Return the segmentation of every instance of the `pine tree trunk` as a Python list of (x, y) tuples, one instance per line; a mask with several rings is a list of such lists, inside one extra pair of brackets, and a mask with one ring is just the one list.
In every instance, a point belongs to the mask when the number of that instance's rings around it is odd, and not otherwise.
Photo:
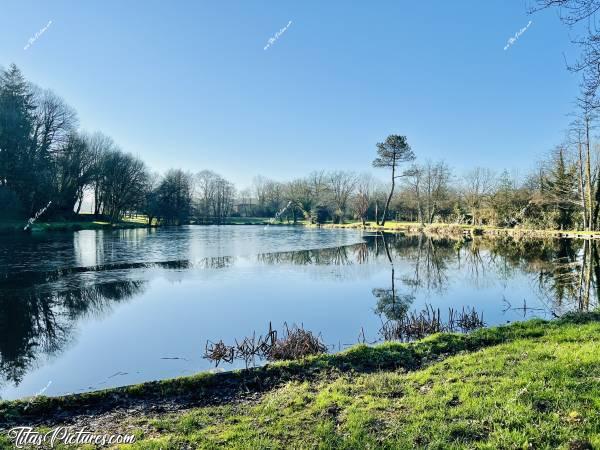
[(384, 226), (386, 221), (386, 217), (390, 202), (394, 192), (395, 184), (394, 178), (392, 178), (392, 186), (384, 208), (383, 214), (382, 215), (381, 226)]
[(392, 198), (395, 186), (395, 170), (396, 164), (395, 157), (392, 163), (392, 183), (390, 193), (387, 199), (384, 209), (381, 222), (381, 226), (385, 226), (386, 217), (391, 199)]

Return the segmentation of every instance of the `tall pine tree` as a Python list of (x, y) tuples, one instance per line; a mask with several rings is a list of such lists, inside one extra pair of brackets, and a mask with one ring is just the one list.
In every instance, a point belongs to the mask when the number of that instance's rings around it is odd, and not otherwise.
[(18, 68), (13, 64), (6, 70), (0, 73), (0, 186), (6, 191), (14, 193), (18, 199), (25, 213), (30, 213), (35, 206), (33, 203), (35, 195), (35, 174), (33, 170), (35, 166), (35, 148), (32, 142), (33, 113), (35, 108), (33, 101), (33, 96), (26, 81)]

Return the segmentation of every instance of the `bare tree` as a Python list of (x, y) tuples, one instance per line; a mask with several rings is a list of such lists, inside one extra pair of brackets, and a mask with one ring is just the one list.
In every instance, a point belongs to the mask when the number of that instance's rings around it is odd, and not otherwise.
[(351, 172), (337, 171), (328, 173), (328, 184), (335, 220), (338, 222), (343, 222), (348, 206), (349, 200), (357, 183), (357, 178), (355, 174)]
[(587, 230), (589, 221), (588, 214), (586, 188), (586, 182), (584, 166), (583, 148), (585, 144), (583, 129), (579, 120), (575, 120), (571, 125), (568, 136), (566, 145), (568, 146), (573, 145), (576, 149), (576, 163), (578, 183), (578, 189), (580, 201), (580, 206), (582, 213), (583, 228)]
[(206, 220), (210, 220), (211, 210), (211, 206), (214, 202), (217, 194), (216, 191), (216, 183), (219, 177), (216, 173), (208, 170), (204, 170), (195, 175), (196, 189), (196, 198), (197, 212), (200, 217)]
[(36, 107), (33, 113), (33, 117), (31, 141), (32, 149), (30, 153), (34, 165), (31, 169), (35, 171), (36, 184), (30, 189), (31, 207), (35, 208), (42, 203), (46, 203), (55, 192), (55, 176), (52, 165), (60, 148), (65, 148), (71, 136), (75, 131), (78, 123), (76, 112), (58, 96), (49, 90), (42, 90), (32, 85), (33, 99)]
[(235, 189), (233, 184), (223, 178), (219, 174), (206, 170), (196, 174), (196, 185), (197, 189), (195, 202), (197, 206), (197, 214), (200, 221), (211, 223), (222, 223), (225, 218), (229, 217), (232, 211), (235, 194)]
[(355, 194), (355, 195), (352, 201), (352, 208), (354, 212), (356, 217), (361, 220), (361, 223), (364, 228), (365, 225), (366, 217), (370, 204), (368, 195), (364, 192), (359, 192)]
[(75, 212), (79, 213), (83, 199), (84, 192), (87, 186), (91, 184), (95, 172), (97, 168), (94, 154), (90, 150), (86, 138), (73, 132), (67, 139), (63, 146), (57, 149), (54, 160), (54, 164), (56, 177), (55, 184), (55, 208), (67, 217), (72, 214), (75, 206)]
[(277, 213), (282, 207), (284, 203), (284, 185), (278, 181), (268, 180), (265, 186), (265, 199), (266, 213), (271, 216)]
[(429, 161), (422, 165), (414, 165), (406, 172), (407, 180), (407, 184), (411, 187), (417, 202), (420, 223), (433, 223), (435, 217), (438, 212), (441, 205), (447, 198), (449, 193), (449, 184), (451, 176), (451, 172), (448, 166), (443, 162), (438, 162), (434, 163)]
[(118, 150), (111, 150), (104, 153), (100, 160), (98, 169), (101, 173), (100, 194), (102, 201), (102, 212), (113, 222), (119, 220), (125, 211), (139, 208), (144, 204), (147, 181), (149, 175), (144, 162), (130, 154), (126, 154)]
[(259, 210), (259, 214), (263, 215), (266, 202), (266, 191), (268, 180), (264, 177), (260, 175), (254, 177), (253, 182), (253, 188), (257, 199), (257, 203)]
[(235, 197), (235, 187), (232, 183), (219, 176), (216, 182), (216, 196), (213, 205), (213, 215), (216, 219), (218, 223), (222, 223), (224, 219), (230, 216), (233, 208), (233, 200)]
[(371, 174), (365, 173), (357, 177), (356, 192), (352, 199), (352, 209), (356, 217), (360, 220), (364, 228), (367, 215), (375, 188), (375, 181)]
[(324, 201), (328, 191), (327, 181), (327, 177), (324, 171), (314, 171), (310, 173), (306, 179), (308, 185), (312, 192), (312, 196), (314, 200), (318, 203)]
[(298, 211), (304, 219), (312, 223), (312, 213), (313, 209), (317, 203), (317, 197), (315, 196), (315, 192), (309, 179), (297, 179), (290, 182), (286, 185), (286, 196), (292, 203), (293, 207), (291, 208), (294, 222), (296, 223)]
[(76, 112), (69, 106), (58, 96), (50, 90), (42, 90), (36, 89), (34, 94), (37, 107), (35, 113), (34, 120), (33, 139), (38, 148), (38, 152), (44, 153), (56, 151), (60, 145), (64, 145), (69, 138), (69, 136), (77, 127), (78, 121)]
[(477, 167), (463, 175), (462, 191), (463, 199), (471, 214), (471, 220), (473, 225), (477, 224), (481, 224), (481, 219), (479, 215), (480, 210), (485, 203), (493, 193), (495, 182), (495, 174), (489, 169)]
[(237, 200), (238, 202), (238, 212), (241, 216), (245, 217), (249, 217), (254, 214), (255, 205), (252, 204), (253, 197), (252, 196), (252, 190), (249, 188), (239, 191)]
[(597, 92), (600, 85), (600, 32), (597, 26), (596, 16), (600, 10), (600, 0), (536, 0), (534, 6), (530, 9), (530, 13), (549, 8), (556, 8), (562, 21), (572, 29), (581, 23), (585, 29), (583, 36), (576, 35), (571, 41), (580, 46), (582, 51), (578, 60), (572, 64), (566, 64), (570, 71), (582, 73), (581, 87), (583, 94), (591, 100), (594, 108), (600, 107), (597, 96)]
[(99, 131), (90, 135), (86, 135), (86, 139), (89, 150), (94, 160), (94, 164), (95, 168), (91, 176), (90, 184), (93, 191), (94, 201), (94, 214), (97, 216), (103, 212), (104, 199), (103, 195), (107, 192), (104, 186), (106, 179), (102, 169), (105, 156), (111, 152), (117, 152), (118, 148), (112, 139)]

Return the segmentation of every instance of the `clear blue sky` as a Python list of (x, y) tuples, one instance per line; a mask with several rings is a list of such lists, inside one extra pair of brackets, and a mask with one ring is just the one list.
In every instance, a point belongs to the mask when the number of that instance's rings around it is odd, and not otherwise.
[[(91, 131), (100, 130), (113, 137), (125, 150), (139, 155), (157, 172), (173, 167), (193, 171), (213, 169), (244, 188), (256, 173), (282, 180), (303, 175), (313, 169), (370, 170), (376, 143), (390, 134), (405, 134), (419, 158), (444, 159), (458, 172), (476, 165), (524, 171), (562, 139), (577, 92), (578, 76), (566, 71), (563, 52), (570, 58), (577, 56), (566, 28), (550, 10), (529, 17), (525, 0), (405, 1), (136, 1), (61, 1), (41, 2), (0, 0), (0, 66), (16, 63), (33, 83), (53, 89), (78, 111), (82, 128)], [(534, 24), (506, 51), (503, 46), (530, 19)], [(264, 51), (269, 39), (291, 20), (292, 24), (271, 47)], [(51, 20), (51, 26), (25, 51), (24, 45)]]

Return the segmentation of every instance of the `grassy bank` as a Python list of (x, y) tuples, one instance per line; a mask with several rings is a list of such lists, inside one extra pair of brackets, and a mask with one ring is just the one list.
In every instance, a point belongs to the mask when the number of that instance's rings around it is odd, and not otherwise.
[[(99, 230), (100, 229), (118, 229), (139, 228), (148, 227), (147, 218), (143, 216), (139, 216), (131, 218), (126, 218), (121, 221), (112, 224), (108, 221), (94, 220), (88, 215), (83, 214), (73, 220), (65, 221), (54, 221), (46, 222), (41, 220), (34, 223), (30, 228), (31, 232), (60, 231)], [(246, 217), (242, 218), (229, 218), (220, 225), (271, 225), (275, 226), (284, 225), (295, 225), (294, 223), (280, 222), (273, 222), (270, 218), (252, 217)], [(0, 220), (0, 234), (8, 234), (22, 232), (24, 227), (27, 223), (27, 219), (17, 220), (5, 220)], [(303, 225), (299, 221), (296, 225)]]
[[(33, 223), (30, 227), (30, 232), (65, 231), (93, 230), (108, 229), (118, 229), (141, 228), (147, 227), (147, 221), (140, 218), (125, 219), (116, 223), (111, 223), (107, 221), (100, 221), (89, 218), (84, 214), (72, 220), (53, 221), (48, 222), (40, 221)], [(22, 233), (28, 220), (0, 220), (0, 234)]]
[(384, 226), (378, 225), (374, 222), (366, 222), (365, 227), (359, 222), (353, 222), (341, 224), (323, 224), (322, 228), (363, 229), (369, 231), (404, 232), (423, 232), (427, 234), (444, 235), (463, 235), (478, 236), (482, 235), (501, 236), (532, 237), (547, 238), (545, 237), (568, 238), (600, 239), (600, 231), (564, 230), (535, 229), (521, 228), (517, 227), (513, 228), (508, 228), (489, 226), (476, 226), (465, 224), (449, 224), (443, 223), (423, 224), (416, 222), (406, 222), (386, 221)]
[[(2, 426), (33, 423), (44, 418), (46, 426), (68, 422), (82, 424), (107, 411), (122, 410), (123, 414), (103, 425), (113, 430), (137, 430), (138, 441), (130, 448), (316, 448), (561, 448), (580, 449), (600, 447), (600, 314), (592, 313), (549, 322), (538, 320), (502, 327), (481, 330), (469, 335), (440, 334), (411, 344), (388, 343), (373, 347), (359, 345), (339, 354), (316, 357), (303, 361), (279, 363), (252, 370), (217, 374), (207, 374), (61, 398), (38, 398), (31, 402), (7, 402), (0, 404)], [(190, 405), (176, 412), (164, 413), (157, 406), (185, 400)], [(131, 405), (144, 398), (149, 406), (141, 416), (129, 413)], [(77, 419), (77, 413), (91, 419)]]

